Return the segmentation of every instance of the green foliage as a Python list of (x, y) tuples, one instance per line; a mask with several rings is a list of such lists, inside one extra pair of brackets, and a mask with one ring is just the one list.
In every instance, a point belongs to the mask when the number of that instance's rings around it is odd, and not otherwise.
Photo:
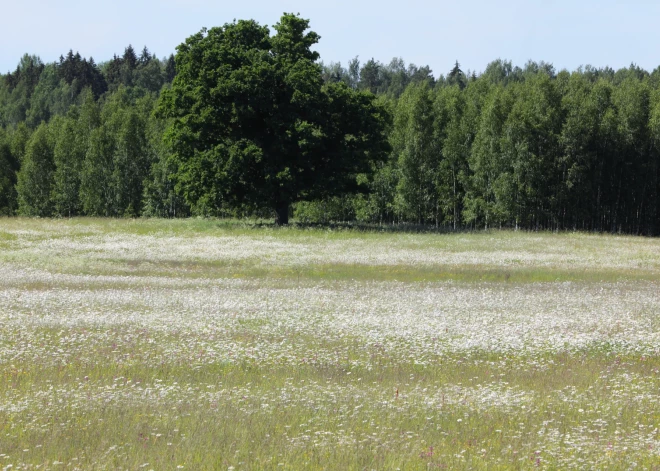
[(19, 123), (10, 135), (10, 143), (11, 151), (15, 158), (21, 163), (25, 154), (29, 139), (32, 133), (24, 123)]
[(460, 64), (456, 61), (454, 66), (449, 73), (447, 77), (447, 81), (448, 85), (453, 86), (458, 86), (462, 91), (466, 87), (468, 79), (465, 74), (460, 68)]
[(435, 105), (436, 119), (434, 125), (434, 138), (441, 148), (442, 159), (439, 163), (438, 176), (436, 183), (440, 209), (444, 214), (444, 222), (452, 224), (454, 230), (461, 223), (460, 216), (464, 192), (462, 182), (467, 176), (467, 160), (469, 155), (473, 132), (467, 111), (466, 97), (461, 93), (459, 87), (447, 87), (439, 90), (436, 96)]
[(81, 167), (86, 150), (80, 138), (82, 137), (77, 128), (78, 122), (75, 107), (65, 119), (55, 140), (54, 153), (54, 162), (55, 166), (53, 191), (52, 196), (56, 212), (60, 215), (70, 217), (78, 214), (80, 210), (79, 197)]
[(112, 187), (112, 176), (113, 172), (112, 159), (115, 149), (115, 145), (113, 137), (106, 126), (91, 130), (89, 144), (81, 170), (80, 199), (85, 214), (93, 216), (116, 216)]
[(553, 170), (553, 159), (558, 153), (558, 135), (561, 129), (560, 99), (550, 78), (544, 74), (538, 74), (515, 89), (519, 93), (504, 126), (504, 134), (501, 141), (503, 155), (507, 162), (508, 167), (495, 190), (498, 200), (502, 202), (503, 214), (510, 220), (515, 219), (516, 223), (529, 227), (548, 227), (554, 198), (553, 191), (556, 184), (556, 176)]
[(339, 62), (322, 63), (313, 48), (319, 39), (306, 20), (286, 13), (273, 31), (253, 21), (238, 21), (192, 35), (174, 54), (159, 60), (146, 46), (139, 51), (131, 46), (101, 65), (71, 50), (54, 63), (44, 64), (38, 56), (25, 54), (13, 72), (0, 76), (0, 214), (183, 217), (190, 215), (211, 216), (277, 215), (278, 222), (286, 222), (290, 213), (307, 222), (355, 221), (383, 224), (431, 224), (449, 229), (507, 227), (530, 229), (573, 229), (658, 235), (660, 230), (660, 68), (649, 73), (634, 64), (619, 70), (588, 66), (557, 72), (550, 63), (528, 61), (522, 68), (500, 59), (489, 63), (482, 74), (462, 70), (457, 62), (436, 80), (428, 66), (417, 66), (395, 57), (390, 62), (350, 60), (345, 67)]
[[(132, 217), (140, 215), (143, 207), (144, 183), (148, 179), (154, 157), (149, 151), (147, 132), (148, 117), (153, 107), (153, 99), (149, 96), (135, 99), (126, 89), (120, 88), (104, 106), (98, 129), (88, 125), (91, 129), (81, 170), (80, 197), (84, 212), (91, 215)], [(90, 109), (91, 117), (82, 115), (81, 126), (86, 122), (97, 119)]]
[(309, 21), (286, 13), (275, 27), (276, 34), (271, 37), (268, 29), (252, 21), (241, 21), (199, 32), (177, 48), (177, 75), (171, 89), (163, 91), (160, 114), (173, 120), (167, 135), (176, 169), (177, 187), (195, 213), (219, 213), (223, 208), (245, 206), (274, 208), (279, 222), (287, 223), (289, 205), (295, 201), (316, 199), (357, 190), (357, 175), (368, 171), (370, 163), (383, 158), (386, 147), (383, 132), (385, 115), (370, 95), (355, 92), (343, 83), (323, 83), (318, 54), (310, 49), (319, 40), (316, 33), (307, 31)]
[(169, 151), (163, 139), (164, 132), (170, 123), (164, 120), (160, 120), (152, 114), (148, 118), (146, 134), (148, 152), (152, 157), (152, 163), (148, 178), (144, 181), (143, 204), (143, 215), (151, 217), (165, 217), (170, 218), (190, 216), (190, 209), (183, 199), (175, 190), (175, 182), (172, 175), (176, 170), (169, 158)]
[(53, 136), (47, 124), (41, 124), (36, 130), (28, 142), (26, 150), (17, 179), (18, 207), (19, 214), (27, 216), (51, 216), (53, 212), (53, 205), (51, 199), (51, 194), (54, 183), (53, 175), (55, 170)]
[(314, 223), (327, 224), (333, 222), (341, 222), (352, 221), (356, 219), (355, 208), (353, 197), (346, 196), (340, 197), (332, 197), (317, 201), (302, 201), (295, 204), (294, 215), (297, 221), (304, 223)]
[(420, 224), (430, 221), (438, 222), (440, 216), (438, 195), (440, 152), (437, 141), (434, 137), (435, 112), (431, 90), (427, 83), (409, 86), (400, 99), (397, 106), (391, 140), (395, 158), (401, 175), (397, 189), (397, 209), (401, 213), (413, 216), (415, 221)]
[(45, 66), (42, 62), (39, 57), (31, 55), (25, 54), (21, 59), (15, 71), (4, 76), (2, 81), (4, 82), (4, 89), (0, 96), (2, 100), (0, 123), (5, 126), (14, 126), (23, 121), (25, 121), (27, 113), (30, 108), (30, 101), (33, 93), (39, 82), (41, 74)]
[(485, 98), (481, 114), (476, 127), (476, 132), (472, 150), (468, 159), (470, 174), (465, 182), (466, 190), (464, 201), (465, 208), (463, 215), (466, 223), (486, 227), (506, 220), (507, 215), (504, 210), (502, 201), (497, 198), (496, 191), (508, 183), (509, 178), (506, 169), (507, 162), (504, 158), (501, 139), (506, 121), (513, 102), (512, 96), (500, 86), (489, 90)]
[(90, 142), (90, 132), (100, 125), (100, 109), (94, 100), (92, 91), (87, 89), (83, 97), (83, 104), (78, 108), (72, 108), (60, 128), (56, 138), (54, 157), (56, 166), (55, 175), (55, 185), (53, 191), (53, 199), (57, 214), (68, 217), (80, 214), (82, 210), (82, 204), (80, 198), (80, 191), (83, 166)]
[(4, 216), (13, 214), (16, 209), (17, 201), (15, 187), (17, 180), (16, 172), (19, 168), (18, 158), (12, 152), (9, 137), (5, 131), (0, 128), (0, 215)]
[(65, 83), (71, 87), (72, 96), (77, 95), (86, 88), (91, 89), (95, 97), (101, 96), (107, 89), (107, 83), (104, 77), (92, 58), (88, 60), (81, 57), (79, 53), (74, 54), (71, 49), (65, 58), (61, 56), (57, 69), (58, 77)]

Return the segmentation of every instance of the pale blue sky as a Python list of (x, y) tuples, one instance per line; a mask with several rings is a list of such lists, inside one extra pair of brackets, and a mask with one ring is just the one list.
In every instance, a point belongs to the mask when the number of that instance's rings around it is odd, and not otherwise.
[(340, 61), (345, 65), (351, 57), (359, 55), (362, 63), (372, 57), (385, 63), (395, 56), (418, 65), (430, 65), (436, 76), (448, 72), (457, 58), (464, 69), (482, 71), (489, 62), (498, 58), (508, 59), (521, 66), (529, 59), (553, 63), (557, 69), (573, 69), (581, 65), (624, 67), (633, 62), (650, 71), (660, 65), (659, 40), (660, 0), (584, 0), (424, 1), (420, 0), (382, 1), (339, 0), (322, 2), (291, 0), (280, 1), (264, 0), (180, 0), (92, 2), (80, 0), (0, 0), (2, 45), (0, 49), (0, 71), (13, 70), (24, 52), (38, 54), (45, 62), (52, 62), (70, 49), (101, 62), (121, 53), (130, 42), (138, 51), (145, 45), (160, 57), (170, 54), (180, 42), (203, 27), (218, 26), (234, 19), (253, 18), (263, 24), (274, 25), (284, 11), (298, 13), (311, 20), (312, 29), (322, 36), (317, 49), (325, 62)]

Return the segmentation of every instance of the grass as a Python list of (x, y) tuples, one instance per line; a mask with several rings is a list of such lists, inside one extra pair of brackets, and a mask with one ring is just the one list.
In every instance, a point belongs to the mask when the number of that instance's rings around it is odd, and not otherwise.
[(0, 219), (0, 469), (357, 469), (660, 469), (660, 296), (660, 240), (583, 234), (493, 232), (452, 234), (380, 232), (354, 229), (286, 228), (210, 220), (60, 220)]

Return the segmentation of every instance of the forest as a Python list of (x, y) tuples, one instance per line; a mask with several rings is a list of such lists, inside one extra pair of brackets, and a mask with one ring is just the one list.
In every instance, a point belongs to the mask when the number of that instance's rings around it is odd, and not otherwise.
[[(521, 67), (500, 59), (490, 62), (482, 72), (463, 71), (458, 61), (436, 76), (428, 66), (417, 66), (397, 57), (386, 63), (356, 57), (345, 64), (315, 60), (315, 70), (326, 85), (341, 84), (363, 96), (371, 95), (387, 117), (384, 133), (388, 145), (386, 158), (375, 159), (357, 178), (356, 191), (292, 202), (288, 210), (297, 221), (312, 223), (351, 222), (387, 225), (409, 224), (449, 229), (512, 228), (530, 230), (575, 230), (654, 235), (660, 234), (660, 68), (648, 72), (635, 65), (618, 70), (585, 66), (573, 71), (557, 70), (549, 63), (530, 61)], [(139, 53), (130, 45), (119, 55), (98, 63), (71, 50), (54, 63), (44, 63), (37, 55), (23, 55), (15, 70), (0, 76), (0, 215), (48, 217), (96, 216), (109, 217), (273, 217), (273, 208), (253, 201), (242, 203), (220, 198), (215, 205), (190, 203), (177, 183), (170, 141), (164, 138), (173, 118), (158, 112), (161, 96), (170, 90), (178, 72), (176, 55), (160, 59), (145, 46)]]

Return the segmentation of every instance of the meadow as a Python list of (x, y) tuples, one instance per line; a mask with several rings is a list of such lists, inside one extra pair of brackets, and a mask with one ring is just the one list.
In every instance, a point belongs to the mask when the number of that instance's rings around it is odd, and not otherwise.
[(660, 469), (660, 239), (576, 233), (530, 233), (503, 231), (448, 234), (273, 227), (209, 220), (120, 220), (98, 219), (46, 220), (13, 218), (0, 220), (0, 470), (177, 470), (218, 470)]

